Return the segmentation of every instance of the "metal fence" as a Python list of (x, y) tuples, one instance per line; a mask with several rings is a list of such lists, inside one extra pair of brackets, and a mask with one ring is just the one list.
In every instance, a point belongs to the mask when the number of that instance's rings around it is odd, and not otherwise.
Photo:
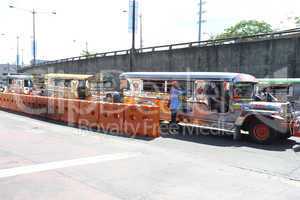
[[(210, 40), (190, 42), (186, 43), (181, 43), (166, 45), (157, 46), (141, 48), (135, 50), (135, 52), (140, 54), (142, 53), (153, 52), (171, 50), (188, 48), (199, 47), (214, 46), (218, 45), (231, 44), (243, 42), (255, 41), (262, 40), (280, 38), (285, 37), (289, 37), (292, 35), (300, 35), (300, 28), (292, 29), (281, 31), (263, 34), (251, 35), (252, 36), (236, 37)], [(39, 63), (35, 65), (35, 66), (39, 66), (69, 62), (81, 60), (92, 59), (109, 56), (125, 55), (129, 55), (131, 50), (127, 49), (128, 50), (123, 50), (113, 51), (82, 56), (73, 57), (56, 60)], [(34, 67), (34, 66), (25, 66), (23, 69)]]

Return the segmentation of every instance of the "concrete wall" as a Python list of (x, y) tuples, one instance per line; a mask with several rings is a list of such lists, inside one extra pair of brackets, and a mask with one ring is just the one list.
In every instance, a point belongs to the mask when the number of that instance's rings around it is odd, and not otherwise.
[[(273, 39), (255, 40), (236, 43), (202, 47), (194, 47), (161, 51), (156, 51), (136, 54), (134, 61), (134, 71), (217, 71), (242, 72), (251, 74), (257, 77), (300, 77), (300, 34)], [(43, 73), (58, 72), (69, 73), (92, 74), (102, 71), (110, 70), (129, 71), (129, 55), (118, 55), (116, 56), (109, 56), (69, 62), (65, 62), (38, 66), (24, 70), (27, 73)]]

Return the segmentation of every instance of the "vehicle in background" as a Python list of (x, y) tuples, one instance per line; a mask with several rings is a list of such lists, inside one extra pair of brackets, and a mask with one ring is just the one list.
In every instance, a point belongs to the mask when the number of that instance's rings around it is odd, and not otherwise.
[[(231, 73), (197, 72), (133, 72), (131, 73), (124, 73), (120, 75), (122, 89), (125, 103), (158, 105), (160, 107), (161, 121), (170, 121), (171, 116), (169, 106), (170, 96), (169, 94), (172, 82), (177, 81), (185, 94), (182, 98), (181, 102), (182, 108), (177, 120), (182, 127), (194, 127), (209, 131), (212, 134), (224, 133), (233, 135), (236, 139), (240, 138), (241, 133), (248, 133), (255, 142), (262, 143), (269, 143), (280, 138), (287, 138), (294, 134), (298, 134), (299, 122), (294, 113), (292, 106), (287, 102), (266, 102), (256, 95), (257, 87), (257, 79), (249, 74)], [(173, 132), (173, 126), (169, 126), (169, 132)]]
[(0, 92), (2, 92), (2, 93), (6, 91), (7, 89), (7, 88), (6, 84), (2, 83), (0, 83)]
[(275, 97), (280, 101), (283, 102), (288, 101), (292, 103), (295, 107), (296, 110), (300, 110), (300, 78), (266, 78), (264, 79), (258, 79), (259, 82), (258, 87), (259, 93), (260, 93), (264, 94), (267, 90)]
[(94, 79), (90, 81), (91, 87), (91, 91), (93, 98), (93, 100), (111, 102), (117, 102), (116, 97), (119, 97), (120, 85), (119, 77), (120, 73), (118, 72), (114, 72), (108, 71), (110, 72), (101, 72), (96, 74)]
[(90, 82), (94, 77), (93, 75), (68, 74), (57, 74), (51, 73), (53, 74), (47, 74), (44, 76), (45, 82), (44, 95), (52, 97), (66, 98), (71, 99), (88, 99), (91, 97)]
[(0, 76), (0, 92), (5, 92), (7, 88), (7, 82), (5, 81), (3, 76)]
[(6, 92), (16, 93), (20, 94), (24, 94), (28, 95), (32, 94), (33, 90), (33, 77), (32, 75), (20, 74), (9, 74), (5, 76), (4, 81), (5, 83), (6, 81)]

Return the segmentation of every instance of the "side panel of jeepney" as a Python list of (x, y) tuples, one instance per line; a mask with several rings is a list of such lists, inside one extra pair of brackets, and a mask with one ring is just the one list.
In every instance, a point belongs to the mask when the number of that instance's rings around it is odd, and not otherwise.
[[(230, 87), (230, 83), (222, 81), (205, 81), (201, 80), (195, 81), (178, 81), (185, 94), (181, 98), (181, 105), (182, 105), (178, 114), (178, 118), (179, 122), (188, 123), (196, 125), (227, 129), (232, 129), (239, 109), (232, 109), (230, 100), (231, 96)], [(148, 80), (132, 79), (128, 81), (131, 87), (124, 94), (126, 103), (155, 104), (160, 106), (161, 120), (170, 120), (171, 116), (169, 105), (171, 81), (157, 80)]]
[[(124, 102), (130, 104), (137, 103), (136, 100), (139, 99), (142, 89), (143, 81), (139, 79), (128, 79), (129, 88), (125, 91), (124, 92)], [(124, 84), (124, 83), (125, 82), (121, 83)]]
[(22, 80), (15, 79), (11, 80), (11, 83), (9, 89), (10, 92), (15, 93), (21, 94), (23, 93), (23, 89), (24, 85), (23, 84), (23, 80)]
[(231, 96), (229, 84), (228, 82), (218, 81), (207, 81), (199, 80), (195, 81), (194, 90), (194, 94), (193, 98), (188, 98), (188, 106), (189, 104), (188, 112), (183, 113), (182, 121), (192, 123), (198, 125), (211, 127), (225, 129), (232, 129), (234, 123), (235, 113), (230, 111), (230, 98)]

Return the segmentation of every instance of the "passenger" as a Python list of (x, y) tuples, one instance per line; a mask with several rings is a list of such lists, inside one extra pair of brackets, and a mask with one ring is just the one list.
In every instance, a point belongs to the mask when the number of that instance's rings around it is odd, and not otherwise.
[(228, 82), (224, 82), (224, 97), (222, 99), (224, 100), (221, 100), (225, 103), (224, 104), (221, 109), (220, 111), (221, 113), (225, 113), (229, 111), (230, 95), (230, 87)]
[(181, 106), (180, 96), (184, 94), (184, 92), (180, 87), (178, 82), (176, 81), (174, 81), (171, 83), (172, 85), (170, 92), (170, 101), (171, 119), (171, 123), (177, 124), (177, 114)]
[(220, 92), (216, 84), (215, 83), (211, 83), (207, 86), (206, 93), (208, 97), (208, 101), (209, 107), (211, 111), (217, 110), (218, 111), (220, 107), (219, 102), (220, 104)]

